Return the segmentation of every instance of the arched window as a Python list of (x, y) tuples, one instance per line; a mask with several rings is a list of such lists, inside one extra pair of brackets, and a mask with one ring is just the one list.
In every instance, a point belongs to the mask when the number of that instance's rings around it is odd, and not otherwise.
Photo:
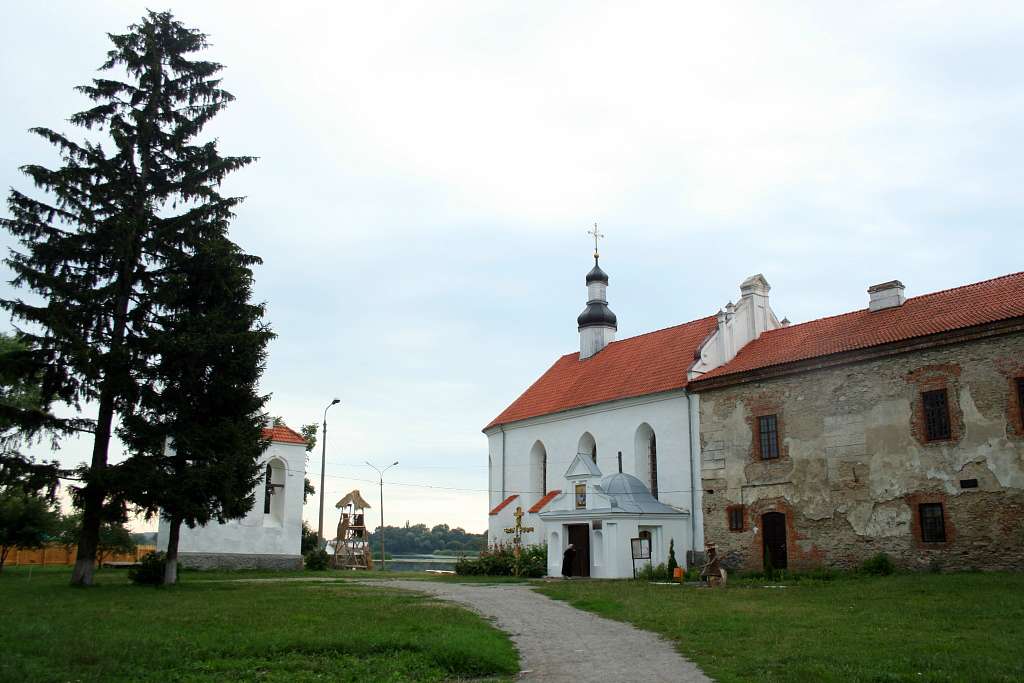
[(634, 469), (635, 475), (645, 483), (654, 497), (658, 499), (658, 476), (657, 445), (655, 433), (648, 423), (644, 423), (638, 427), (635, 438), (635, 464)]
[(547, 493), (547, 481), (546, 477), (547, 461), (547, 456), (546, 449), (542, 442), (537, 440), (531, 449), (529, 461), (530, 481), (530, 495), (537, 494), (535, 495), (542, 496)]
[(265, 470), (264, 493), (264, 525), (278, 525), (283, 524), (285, 495), (285, 467), (283, 462), (275, 458), (268, 463)]
[(578, 453), (590, 456), (595, 465), (597, 462), (597, 445), (595, 439), (589, 432), (585, 432), (580, 438), (578, 446)]

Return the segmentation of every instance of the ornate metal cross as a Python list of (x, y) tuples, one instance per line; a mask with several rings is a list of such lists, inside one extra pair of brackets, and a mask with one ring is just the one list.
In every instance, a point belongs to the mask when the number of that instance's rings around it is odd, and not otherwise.
[(597, 224), (595, 221), (593, 230), (587, 231), (587, 234), (593, 236), (595, 245), (594, 254), (595, 258), (599, 257), (598, 250), (598, 240), (605, 237), (604, 233), (599, 233)]
[(521, 552), (522, 540), (522, 534), (527, 533), (534, 532), (534, 527), (522, 526), (522, 520), (524, 513), (521, 506), (517, 506), (514, 516), (515, 520), (515, 525), (504, 529), (505, 533), (509, 534), (513, 534), (513, 548), (515, 557), (516, 569), (516, 574), (519, 574)]

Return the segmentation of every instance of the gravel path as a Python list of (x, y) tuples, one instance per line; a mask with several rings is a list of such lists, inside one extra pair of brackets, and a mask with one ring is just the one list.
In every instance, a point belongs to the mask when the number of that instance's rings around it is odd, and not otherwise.
[(662, 681), (685, 682), (711, 680), (692, 663), (679, 655), (670, 643), (651, 633), (574, 608), (563, 602), (550, 599), (521, 584), (480, 585), (401, 580), (371, 582), (375, 585), (421, 592), (464, 605), (493, 621), (497, 627), (508, 633), (519, 651), (521, 669), (520, 680), (590, 682)]

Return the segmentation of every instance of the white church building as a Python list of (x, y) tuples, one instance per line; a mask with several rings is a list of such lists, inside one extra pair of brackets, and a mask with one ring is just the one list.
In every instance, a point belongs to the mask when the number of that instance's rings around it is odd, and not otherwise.
[[(301, 569), (304, 563), (301, 554), (301, 533), (305, 470), (306, 442), (301, 435), (283, 424), (265, 428), (262, 436), (271, 442), (260, 458), (260, 467), (263, 474), (261, 484), (257, 487), (255, 505), (244, 518), (192, 528), (182, 525), (179, 538), (179, 561), (183, 566), (204, 569), (218, 568), (231, 569), (248, 568)], [(166, 551), (170, 524), (161, 516), (158, 529), (157, 550)]]
[(524, 537), (524, 543), (548, 545), (548, 574), (560, 575), (564, 549), (571, 543), (577, 551), (573, 575), (613, 578), (633, 575), (632, 539), (647, 538), (653, 565), (667, 561), (671, 541), (681, 566), (703, 550), (698, 395), (687, 393), (687, 380), (731, 360), (746, 343), (781, 325), (768, 304), (769, 285), (762, 275), (751, 276), (741, 284), (739, 301), (706, 318), (616, 341), (617, 319), (607, 305), (608, 275), (601, 269), (596, 249), (594, 268), (586, 275), (587, 306), (577, 319), (581, 351), (563, 356), (483, 430), (488, 439), (490, 506), (488, 542), (507, 543), (517, 507), (524, 509), (523, 525), (535, 528)]

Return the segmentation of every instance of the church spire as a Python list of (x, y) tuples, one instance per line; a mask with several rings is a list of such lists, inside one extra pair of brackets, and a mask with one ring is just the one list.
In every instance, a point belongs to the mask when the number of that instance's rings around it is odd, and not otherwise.
[(607, 289), (609, 278), (599, 265), (598, 239), (605, 237), (598, 230), (595, 222), (593, 231), (587, 232), (594, 237), (594, 266), (586, 277), (588, 296), (586, 308), (577, 319), (580, 336), (580, 360), (593, 356), (614, 340), (617, 327), (617, 318), (607, 305)]

